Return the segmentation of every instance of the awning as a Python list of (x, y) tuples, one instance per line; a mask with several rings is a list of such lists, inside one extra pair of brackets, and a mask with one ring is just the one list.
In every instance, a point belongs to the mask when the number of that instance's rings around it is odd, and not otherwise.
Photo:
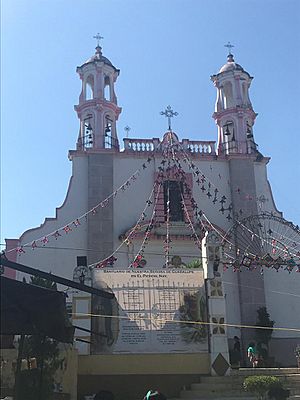
[(73, 342), (74, 329), (68, 318), (66, 310), (66, 297), (64, 293), (6, 278), (1, 276), (1, 335), (8, 335), (22, 334), (29, 335), (44, 335), (62, 342), (69, 343)]

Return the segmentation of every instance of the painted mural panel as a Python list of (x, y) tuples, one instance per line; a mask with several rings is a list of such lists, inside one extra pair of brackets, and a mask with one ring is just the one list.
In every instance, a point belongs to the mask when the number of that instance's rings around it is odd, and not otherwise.
[(153, 271), (127, 270), (114, 271), (108, 270), (95, 270), (94, 275), (94, 283), (96, 287), (112, 291), (115, 295), (115, 300), (109, 300), (101, 298), (94, 299), (93, 304), (93, 329), (97, 334), (93, 336), (92, 353), (181, 353), (208, 352), (207, 331), (207, 325), (191, 323), (191, 321), (206, 321), (207, 319), (203, 271), (181, 270), (157, 270)]

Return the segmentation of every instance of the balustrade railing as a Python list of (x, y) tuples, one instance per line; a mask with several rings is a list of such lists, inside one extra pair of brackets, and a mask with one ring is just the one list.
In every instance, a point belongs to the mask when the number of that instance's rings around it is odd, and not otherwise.
[(126, 138), (125, 140), (124, 138), (124, 149), (125, 151), (144, 152), (153, 152), (151, 151), (157, 150), (158, 147), (160, 142), (159, 139), (130, 139)]
[(215, 145), (216, 141), (192, 141), (187, 139), (183, 139), (182, 144), (184, 148), (185, 149), (192, 153), (215, 155), (216, 154)]
[(256, 143), (252, 140), (243, 141), (239, 141), (231, 140), (221, 145), (221, 152), (224, 154), (232, 154), (237, 153), (237, 154), (241, 153), (246, 154), (244, 153), (250, 154), (257, 153), (258, 149), (258, 147)]
[[(124, 141), (124, 152), (142, 152), (163, 151), (164, 144), (157, 138), (149, 139), (133, 139), (125, 138)], [(216, 143), (215, 141), (191, 141), (183, 138), (182, 142), (174, 143), (178, 149), (182, 148), (184, 150), (188, 152), (196, 154), (211, 155), (215, 155), (216, 151), (215, 147)]]

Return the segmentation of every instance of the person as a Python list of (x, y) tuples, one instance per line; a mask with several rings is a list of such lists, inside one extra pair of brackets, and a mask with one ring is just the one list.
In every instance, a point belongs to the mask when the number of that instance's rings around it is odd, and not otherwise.
[(248, 344), (247, 354), (249, 361), (253, 368), (257, 367), (257, 356), (256, 352), (255, 343), (252, 342)]
[(234, 344), (233, 348), (234, 358), (239, 368), (240, 365), (241, 357), (241, 347), (240, 340), (238, 336), (234, 336)]
[(156, 390), (149, 390), (144, 397), (143, 400), (167, 400), (167, 397), (158, 391)]

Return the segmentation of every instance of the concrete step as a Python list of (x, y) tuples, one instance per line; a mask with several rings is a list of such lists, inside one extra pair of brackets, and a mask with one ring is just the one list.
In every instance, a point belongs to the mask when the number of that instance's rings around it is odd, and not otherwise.
[(214, 399), (217, 397), (221, 397), (226, 399), (226, 400), (230, 397), (240, 397), (244, 398), (245, 397), (249, 397), (249, 393), (246, 393), (241, 387), (241, 390), (231, 390), (215, 391), (209, 391), (211, 392), (199, 390), (191, 390), (181, 391), (180, 394), (180, 398), (183, 399), (189, 399), (200, 398), (198, 399), (205, 397), (205, 398)]
[[(249, 394), (243, 395), (229, 396), (224, 397), (223, 395), (221, 396), (217, 396), (213, 397), (202, 395), (203, 396), (198, 396), (190, 397), (189, 400), (224, 400), (225, 397), (225, 400), (256, 400), (256, 397), (252, 396), (249, 396)], [(182, 400), (182, 398), (173, 398), (169, 400)], [(300, 397), (293, 399), (294, 400), (300, 400)], [(291, 398), (292, 397), (288, 398), (291, 399)]]
[(228, 375), (230, 376), (201, 376), (200, 381), (202, 383), (208, 383), (214, 385), (214, 384), (229, 383), (238, 384), (239, 382), (243, 382), (246, 377), (247, 376), (234, 376)]
[(288, 387), (288, 388), (290, 391), (290, 396), (300, 396), (300, 388), (294, 388)]
[(235, 369), (231, 370), (231, 376), (238, 375), (242, 376), (245, 375), (247, 376), (252, 375), (283, 375), (300, 374), (300, 369), (298, 368), (241, 368), (239, 369)]
[[(218, 383), (225, 382), (237, 382), (241, 381), (243, 382), (246, 377), (254, 375), (265, 375), (261, 373), (256, 373), (258, 374), (251, 374), (247, 375), (245, 374), (239, 375), (237, 374), (225, 376), (201, 376), (200, 382), (204, 382)], [(277, 374), (274, 370), (274, 374), (264, 374), (267, 375), (271, 375), (276, 376), (283, 380), (287, 380), (300, 381), (300, 373), (296, 374)]]
[(293, 375), (283, 375), (285, 376), (280, 375), (278, 376), (283, 382), (286, 381), (295, 382), (299, 383), (300, 381), (300, 374), (298, 375), (299, 374), (295, 375), (297, 374)]
[(191, 384), (191, 390), (210, 391), (210, 390), (217, 391), (222, 391), (230, 389), (234, 387), (236, 387), (236, 385), (231, 383), (232, 382), (218, 382), (212, 383), (206, 382), (202, 382), (200, 383), (195, 383)]

